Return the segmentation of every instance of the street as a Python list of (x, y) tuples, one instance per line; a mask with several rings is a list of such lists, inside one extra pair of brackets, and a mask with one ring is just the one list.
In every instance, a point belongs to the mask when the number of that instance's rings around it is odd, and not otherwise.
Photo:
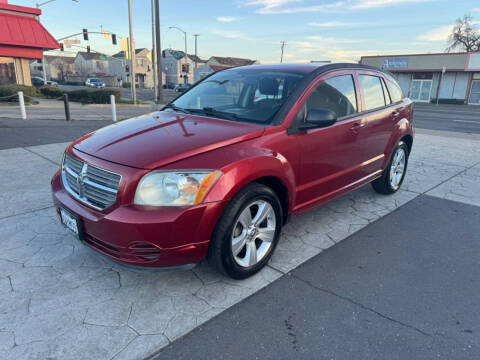
[(451, 131), (469, 133), (480, 133), (480, 106), (476, 106), (472, 105), (468, 106), (462, 105), (439, 105), (416, 103), (414, 117), (416, 127), (425, 129)]

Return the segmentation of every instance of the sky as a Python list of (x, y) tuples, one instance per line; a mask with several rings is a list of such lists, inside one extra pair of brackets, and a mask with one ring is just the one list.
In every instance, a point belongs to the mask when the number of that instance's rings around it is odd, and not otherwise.
[[(198, 56), (207, 59), (211, 56), (228, 56), (255, 59), (263, 63), (280, 62), (281, 41), (286, 41), (284, 62), (304, 62), (328, 60), (333, 61), (357, 61), (363, 55), (423, 53), (444, 51), (448, 34), (457, 18), (469, 12), (476, 21), (480, 21), (480, 2), (475, 0), (253, 0), (160, 0), (160, 16), (162, 48), (184, 49), (184, 34), (177, 30), (168, 28), (175, 25), (187, 32), (188, 53), (194, 53), (194, 34), (198, 34)], [(90, 31), (107, 30), (120, 36), (128, 36), (128, 0), (57, 0), (41, 7), (43, 13), (40, 20), (56, 39), (79, 32), (85, 27)], [(151, 0), (132, 0), (134, 36), (137, 48), (151, 48), (152, 41)], [(93, 50), (111, 55), (121, 50), (121, 45), (114, 46), (100, 35), (91, 35), (89, 43), (82, 41), (81, 46), (90, 45)], [(35, 7), (36, 3), (46, 0), (9, 0), (10, 4)], [(76, 49), (66, 49), (66, 54)]]

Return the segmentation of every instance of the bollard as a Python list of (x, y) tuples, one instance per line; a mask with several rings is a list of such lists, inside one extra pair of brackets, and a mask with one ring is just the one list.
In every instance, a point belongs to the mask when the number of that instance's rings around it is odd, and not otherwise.
[(25, 120), (27, 119), (27, 116), (25, 107), (24, 96), (22, 91), (19, 91), (18, 94), (19, 103), (21, 115), (22, 119)]
[(112, 121), (115, 122), (117, 121), (116, 108), (115, 97), (114, 95), (110, 95), (111, 107)]
[(65, 111), (66, 121), (70, 121), (71, 119), (69, 105), (68, 94), (64, 94), (63, 97)]

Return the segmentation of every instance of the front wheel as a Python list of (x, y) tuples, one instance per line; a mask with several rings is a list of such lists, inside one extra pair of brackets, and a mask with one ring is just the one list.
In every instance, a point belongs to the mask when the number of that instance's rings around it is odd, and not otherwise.
[(377, 193), (386, 194), (392, 194), (399, 190), (405, 177), (407, 169), (409, 152), (408, 147), (404, 141), (400, 141), (393, 152), (389, 163), (382, 176), (376, 180), (372, 182), (372, 186)]
[(274, 191), (262, 184), (252, 183), (240, 191), (228, 204), (217, 224), (209, 247), (208, 260), (217, 270), (235, 279), (243, 279), (253, 275), (265, 266), (272, 254), (278, 241), (281, 230), (283, 216), (281, 204)]

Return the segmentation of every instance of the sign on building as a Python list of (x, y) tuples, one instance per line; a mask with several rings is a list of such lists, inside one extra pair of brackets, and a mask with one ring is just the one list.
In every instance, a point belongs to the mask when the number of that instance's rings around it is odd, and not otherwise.
[(407, 69), (408, 67), (408, 58), (387, 58), (383, 60), (382, 69)]

